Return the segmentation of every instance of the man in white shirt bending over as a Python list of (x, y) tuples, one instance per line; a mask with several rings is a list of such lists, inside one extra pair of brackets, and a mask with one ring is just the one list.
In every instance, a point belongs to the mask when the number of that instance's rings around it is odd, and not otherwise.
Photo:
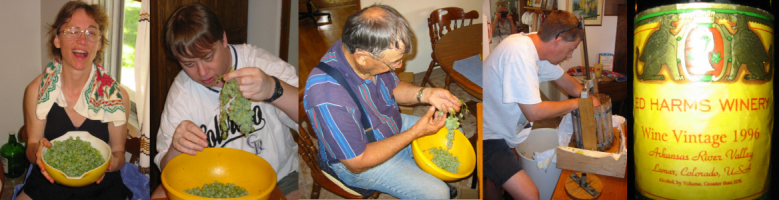
[[(504, 188), (515, 199), (539, 199), (539, 191), (510, 149), (524, 141), (532, 126), (529, 122), (547, 119), (563, 115), (578, 108), (578, 99), (571, 99), (560, 101), (541, 101), (539, 86), (541, 81), (553, 81), (569, 95), (579, 97), (583, 86), (565, 72), (558, 64), (571, 57), (584, 35), (584, 31), (576, 17), (572, 13), (564, 11), (552, 11), (541, 25), (538, 33), (522, 34), (515, 34), (506, 38), (495, 48), (484, 62), (484, 134), (484, 175), (498, 186)], [(599, 105), (598, 101), (594, 98), (594, 105)]]

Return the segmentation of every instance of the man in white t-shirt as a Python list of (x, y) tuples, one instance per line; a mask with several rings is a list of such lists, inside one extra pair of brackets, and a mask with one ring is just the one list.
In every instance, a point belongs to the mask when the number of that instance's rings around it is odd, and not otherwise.
[[(288, 199), (297, 199), (298, 171), (299, 163), (297, 153), (298, 147), (292, 138), (290, 128), (297, 129), (298, 115), (298, 79), (296, 70), (290, 65), (266, 51), (248, 44), (236, 45), (229, 45), (223, 28), (213, 11), (198, 2), (178, 8), (166, 22), (165, 42), (169, 55), (177, 60), (182, 69), (175, 79), (168, 93), (157, 138), (157, 149), (159, 153), (153, 160), (162, 170), (171, 159), (183, 153), (194, 155), (208, 147), (218, 147), (240, 149), (258, 155), (271, 164), (277, 175), (277, 185)], [(235, 80), (241, 95), (252, 101), (250, 107), (255, 113), (251, 121), (255, 131), (244, 135), (232, 121), (226, 122), (229, 127), (227, 132), (222, 132), (220, 128), (220, 105), (220, 92), (225, 82)], [(152, 196), (164, 195), (164, 191), (158, 188)]]
[[(558, 64), (571, 57), (573, 50), (577, 48), (584, 33), (575, 16), (567, 11), (552, 11), (541, 25), (538, 33), (518, 34), (507, 37), (495, 48), (484, 62), (484, 134), (484, 173), (487, 178), (510, 193), (514, 199), (539, 199), (539, 194), (536, 186), (521, 167), (519, 161), (510, 149), (515, 147), (525, 139), (531, 127), (530, 122), (561, 116), (578, 108), (578, 99), (571, 99), (560, 101), (541, 101), (539, 86), (541, 81), (552, 81), (571, 96), (578, 97), (583, 86), (565, 72)], [(600, 105), (596, 98), (593, 105)]]

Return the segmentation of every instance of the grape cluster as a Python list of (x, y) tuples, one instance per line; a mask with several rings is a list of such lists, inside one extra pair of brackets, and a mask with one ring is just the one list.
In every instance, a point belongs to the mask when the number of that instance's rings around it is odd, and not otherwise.
[(435, 165), (444, 170), (453, 173), (458, 174), (459, 170), (460, 163), (457, 157), (453, 156), (453, 154), (446, 149), (439, 147), (434, 147), (427, 150), (434, 156), (431, 160)]
[[(446, 135), (447, 141), (447, 148), (445, 149), (438, 147), (430, 148), (428, 151), (434, 156), (431, 160), (434, 164), (440, 168), (455, 174), (458, 173), (458, 170), (461, 163), (459, 162), (458, 158), (454, 156), (449, 150), (453, 147), (454, 134), (454, 130), (460, 127), (459, 118), (464, 118), (464, 113), (468, 114), (467, 106), (464, 101), (460, 100), (461, 105), (463, 106), (460, 113), (456, 113), (453, 108), (449, 108), (449, 115), (446, 119), (445, 127), (448, 131), (448, 134)], [(438, 115), (444, 115), (443, 111), (439, 111)]]
[(185, 190), (186, 193), (202, 197), (211, 198), (234, 198), (246, 196), (248, 195), (248, 191), (244, 188), (231, 183), (220, 183), (216, 181), (211, 184), (204, 184), (202, 188), (201, 187), (197, 187), (190, 189)]
[[(244, 97), (238, 89), (237, 86), (236, 79), (225, 82), (220, 93), (220, 126), (222, 133), (222, 139), (226, 139), (229, 128), (227, 123), (228, 119), (237, 125), (238, 125), (240, 132), (246, 135), (255, 131), (252, 118), (255, 114), (254, 110), (251, 109), (251, 101)], [(222, 80), (221, 75), (218, 80)]]
[[(460, 127), (459, 118), (464, 118), (464, 112), (467, 116), (468, 112), (467, 107), (464, 101), (460, 99), (461, 106), (462, 104), (461, 111), (463, 112), (457, 113), (456, 114), (453, 108), (449, 108), (450, 114), (446, 119), (445, 127), (448, 131), (448, 135), (447, 133), (446, 137), (448, 140), (447, 145), (447, 149), (451, 149), (452, 145), (453, 145), (454, 135), (454, 130)], [(439, 116), (445, 114), (441, 111), (439, 111)]]
[(446, 136), (447, 140), (448, 138), (447, 145), (447, 149), (451, 149), (452, 145), (453, 145), (454, 135), (454, 129), (460, 128), (459, 127), (459, 123), (460, 125), (458, 118), (454, 117), (448, 117), (446, 120), (446, 124), (445, 126), (447, 130), (448, 128), (448, 133)]
[(106, 162), (105, 160), (98, 150), (92, 147), (90, 142), (82, 140), (77, 136), (75, 140), (71, 137), (64, 141), (54, 141), (51, 148), (49, 148), (43, 157), (50, 166), (63, 172), (68, 176), (74, 177), (79, 176), (91, 170), (99, 167)]

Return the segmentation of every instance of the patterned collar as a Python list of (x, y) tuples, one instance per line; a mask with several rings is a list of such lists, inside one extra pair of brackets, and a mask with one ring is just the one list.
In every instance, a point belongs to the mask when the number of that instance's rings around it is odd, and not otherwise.
[[(119, 85), (105, 70), (102, 66), (93, 64), (90, 74), (90, 79), (83, 88), (81, 94), (73, 107), (77, 113), (91, 120), (99, 120), (104, 123), (113, 122), (115, 126), (120, 126), (126, 122), (125, 109), (123, 103), (123, 99)], [(43, 75), (41, 81), (37, 95), (36, 115), (40, 120), (45, 120), (52, 105), (55, 103), (62, 107), (69, 107), (62, 91), (61, 73), (63, 65), (59, 60), (55, 59), (47, 66)]]
[[(341, 72), (346, 80), (356, 85), (366, 84), (373, 83), (370, 80), (361, 78), (350, 65), (346, 58), (342, 48), (341, 49), (342, 41), (338, 40), (333, 46), (334, 48), (332, 49), (336, 57), (335, 61), (344, 63), (341, 65), (337, 64), (329, 65)], [(385, 73), (373, 75), (375, 80), (379, 80), (379, 75), (381, 75)], [(386, 73), (392, 73), (391, 71)]]

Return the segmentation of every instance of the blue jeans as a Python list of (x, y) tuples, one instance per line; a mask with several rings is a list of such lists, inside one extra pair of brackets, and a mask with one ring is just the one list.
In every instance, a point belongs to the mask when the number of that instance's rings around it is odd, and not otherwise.
[[(413, 159), (411, 145), (408, 145), (387, 161), (359, 174), (355, 174), (350, 171), (341, 163), (331, 164), (331, 167), (335, 172), (347, 185), (374, 190), (389, 194), (400, 199), (449, 199), (449, 187), (441, 180), (421, 170), (417, 165)], [(420, 117), (401, 114), (403, 123), (402, 131), (406, 131), (418, 121)]]

